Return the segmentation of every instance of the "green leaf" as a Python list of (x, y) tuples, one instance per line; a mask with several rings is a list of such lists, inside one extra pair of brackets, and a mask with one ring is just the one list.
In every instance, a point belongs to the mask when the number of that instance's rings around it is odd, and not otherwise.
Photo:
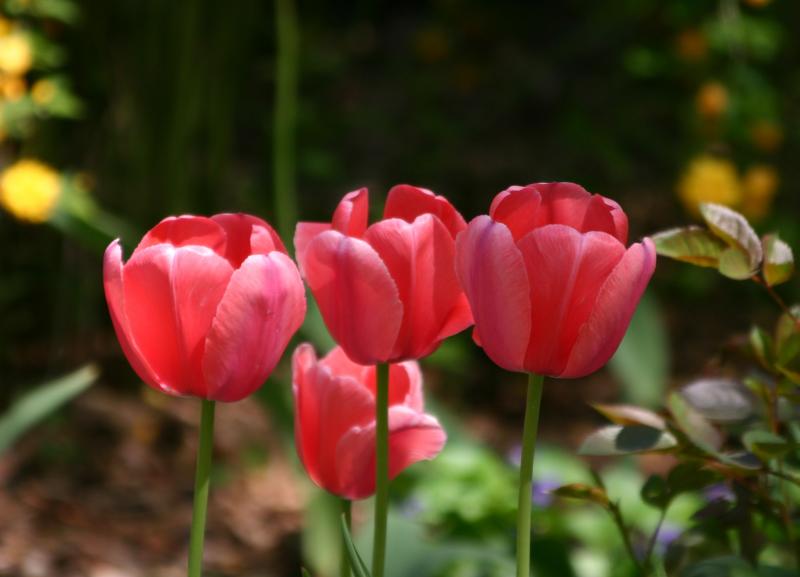
[[(338, 571), (341, 554), (341, 545), (339, 519), (342, 510), (340, 499), (322, 490), (313, 487), (309, 492), (302, 533), (301, 545), (303, 560), (316, 575), (334, 575)], [(283, 421), (284, 415), (283, 399), (274, 398), (268, 400), (271, 410), (276, 413), (279, 420)], [(282, 387), (273, 387), (277, 393)], [(267, 386), (261, 389), (262, 396)]]
[(704, 467), (702, 463), (690, 462), (676, 465), (667, 475), (667, 482), (669, 489), (673, 496), (686, 492), (697, 491), (718, 481), (722, 478), (720, 474)]
[(687, 227), (670, 229), (656, 234), (651, 237), (656, 247), (657, 254), (699, 266), (717, 268), (720, 255), (726, 248), (726, 244), (707, 230), (698, 226)]
[(757, 574), (749, 564), (741, 558), (732, 556), (726, 556), (703, 560), (686, 567), (680, 572), (680, 577), (757, 577)]
[(368, 569), (357, 550), (354, 544), (348, 527), (346, 518), (343, 513), (340, 520), (341, 522), (341, 530), (344, 539), (350, 562), (351, 569), (356, 576), (357, 577), (371, 577)]
[(694, 445), (708, 453), (716, 455), (722, 444), (722, 438), (720, 434), (706, 419), (703, 415), (693, 408), (685, 398), (678, 393), (672, 392), (668, 399), (668, 407), (680, 429)]
[(301, 566), (301, 577), (312, 577), (306, 568)]
[(749, 334), (749, 343), (755, 357), (762, 366), (767, 369), (772, 369), (775, 362), (774, 347), (774, 343), (772, 337), (765, 331), (759, 327), (753, 326)]
[(669, 377), (669, 345), (667, 333), (657, 300), (649, 293), (645, 293), (638, 306), (623, 340), (609, 364), (609, 368), (622, 386), (625, 401), (638, 405), (653, 408), (660, 407)]
[(609, 456), (667, 450), (677, 445), (677, 441), (671, 433), (647, 426), (639, 425), (623, 426), (614, 425), (605, 427), (594, 432), (585, 439), (578, 452), (583, 455), (600, 456)]
[(793, 305), (788, 312), (783, 312), (776, 323), (775, 332), (775, 349), (778, 356), (786, 341), (793, 335), (800, 333), (797, 320), (800, 316), (800, 305)]
[(651, 475), (642, 487), (641, 494), (642, 500), (655, 508), (662, 509), (666, 508), (670, 501), (672, 496), (669, 490), (667, 483), (664, 478), (658, 475)]
[(691, 404), (693, 408), (709, 420), (721, 422), (734, 422), (744, 420), (754, 412), (755, 399), (751, 392), (742, 384), (734, 380), (722, 378), (699, 379), (684, 387), (679, 393)]
[(763, 275), (766, 282), (770, 287), (785, 282), (790, 279), (794, 271), (794, 264), (793, 253), (791, 247), (779, 238), (777, 234), (769, 234), (762, 237), (762, 243), (764, 256), (763, 271)]
[(552, 491), (552, 494), (564, 498), (568, 498), (592, 502), (600, 505), (604, 507), (608, 507), (609, 503), (608, 497), (604, 489), (594, 486), (582, 483), (574, 483), (572, 484), (564, 485)]
[(76, 371), (58, 379), (41, 385), (16, 401), (0, 419), (0, 454), (6, 451), (14, 442), (17, 438), (36, 425), (63, 405), (84, 391), (98, 378), (99, 370), (95, 365), (89, 364)]
[(747, 278), (757, 271), (763, 256), (761, 242), (747, 220), (739, 213), (725, 206), (712, 203), (702, 203), (700, 207), (701, 214), (713, 233), (731, 247), (720, 254), (719, 268), (721, 273), (736, 279)]
[(592, 407), (616, 424), (623, 425), (643, 425), (662, 430), (666, 428), (665, 420), (660, 416), (654, 412), (644, 408), (632, 405), (625, 405), (593, 404)]
[(763, 459), (768, 460), (781, 457), (792, 450), (792, 444), (782, 437), (766, 430), (749, 430), (742, 437), (742, 441), (745, 447), (750, 451)]

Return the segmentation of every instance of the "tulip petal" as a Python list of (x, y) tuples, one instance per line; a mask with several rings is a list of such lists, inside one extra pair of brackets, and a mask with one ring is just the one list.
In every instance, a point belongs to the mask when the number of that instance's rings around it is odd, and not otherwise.
[(521, 239), (517, 245), (523, 255), (531, 284), (531, 337), (526, 355), (526, 367), (535, 372), (550, 375), (559, 375), (566, 364), (579, 329), (589, 315), (601, 286), (625, 252), (624, 246), (615, 238), (605, 233), (592, 232), (583, 234), (565, 225), (547, 225), (533, 231)]
[(304, 267), (306, 251), (308, 246), (313, 239), (321, 233), (333, 229), (329, 223), (306, 222), (299, 222), (296, 226), (293, 240), (294, 244), (296, 258), (301, 274), (305, 277)]
[(409, 185), (397, 185), (390, 190), (384, 207), (384, 219), (398, 218), (412, 224), (419, 215), (429, 213), (439, 218), (454, 238), (458, 233), (466, 228), (466, 222), (461, 215), (445, 197), (436, 195), (430, 190)]
[(368, 191), (365, 187), (346, 194), (335, 210), (332, 221), (332, 228), (347, 236), (361, 238), (367, 227), (369, 206)]
[(398, 360), (423, 357), (435, 350), (441, 339), (440, 335), (448, 322), (449, 335), (464, 329), (471, 324), (471, 316), (458, 316), (454, 325), (451, 317), (454, 307), (459, 303), (462, 292), (453, 264), (455, 256), (455, 243), (449, 232), (439, 219), (430, 214), (422, 214), (412, 224), (396, 218), (383, 220), (369, 227), (364, 238), (380, 256), (396, 285), (404, 308), (403, 322), (391, 355), (391, 360)]
[(253, 255), (247, 258), (233, 274), (208, 332), (202, 366), (207, 385), (207, 398), (228, 402), (240, 400), (255, 391), (264, 382), (279, 360), (292, 336), (302, 324), (306, 309), (303, 285), (295, 264), (283, 253), (275, 251), (265, 255)]
[(369, 370), (374, 368), (374, 366), (367, 366), (355, 363), (349, 358), (341, 347), (337, 346), (332, 349), (320, 362), (321, 365), (328, 368), (333, 375), (342, 376), (348, 376), (359, 382), (367, 382), (369, 379)]
[(353, 427), (365, 427), (374, 421), (374, 398), (363, 384), (350, 377), (332, 374), (330, 370), (317, 362), (309, 345), (298, 347), (293, 358), (293, 390), (295, 398), (296, 424), (295, 430), (298, 450), (309, 475), (318, 485), (338, 494), (342, 492), (338, 474), (337, 443)]
[(458, 236), (456, 251), (456, 271), (472, 308), (480, 343), (489, 357), (498, 365), (511, 371), (523, 371), (525, 354), (530, 336), (531, 320), (531, 304), (528, 277), (522, 255), (515, 245), (510, 230), (503, 224), (494, 222), (485, 214), (472, 220), (465, 231)]
[[(388, 405), (392, 406), (397, 405), (404, 405), (418, 411), (423, 411), (424, 407), (422, 388), (422, 376), (418, 363), (414, 361), (407, 361), (400, 363), (394, 363), (390, 365)], [(361, 376), (361, 380), (367, 387), (373, 396), (377, 394), (376, 390), (377, 384), (375, 366), (364, 367), (365, 371)]]
[(158, 244), (135, 253), (123, 269), (125, 307), (132, 337), (163, 385), (170, 388), (173, 393), (205, 396), (205, 386), (200, 365), (203, 353), (204, 339), (232, 273), (232, 268), (227, 261), (209, 248), (201, 246), (186, 246), (178, 248), (165, 244)]
[(234, 268), (238, 268), (247, 257), (252, 254), (267, 254), (273, 251), (277, 251), (287, 254), (285, 247), (279, 236), (269, 224), (260, 218), (251, 215), (240, 213), (225, 213), (212, 216), (212, 220), (223, 228), (227, 239), (225, 256), (231, 263)]
[(154, 388), (171, 393), (169, 385), (166, 385), (150, 366), (133, 338), (126, 312), (123, 281), (123, 274), (122, 251), (119, 240), (114, 240), (105, 251), (103, 271), (105, 294), (114, 328), (123, 352), (134, 370), (140, 378)]
[(566, 182), (553, 182), (549, 183), (540, 183), (536, 185), (542, 196), (542, 208), (539, 227), (548, 224), (564, 224), (584, 233), (594, 231), (605, 232), (615, 237), (624, 245), (627, 241), (627, 218), (616, 203), (599, 195), (593, 195), (577, 184)]
[(207, 247), (224, 256), (226, 240), (225, 230), (211, 219), (204, 217), (185, 215), (176, 217), (167, 217), (145, 234), (133, 254), (158, 244), (168, 244), (176, 247), (194, 245)]
[(306, 250), (304, 268), (307, 281), (316, 299), (327, 327), (334, 338), (354, 361), (367, 365), (385, 361), (389, 359), (403, 319), (403, 306), (398, 297), (398, 289), (391, 277), (386, 266), (372, 247), (362, 240), (345, 236), (337, 231), (326, 231), (314, 238)]
[(530, 232), (540, 224), (541, 217), (539, 213), (542, 200), (536, 185), (529, 185), (524, 187), (513, 186), (498, 194), (494, 199), (491, 205), (489, 214), (494, 221), (504, 224), (510, 231), (515, 241)]
[[(442, 449), (446, 441), (446, 434), (434, 417), (400, 406), (396, 406), (389, 409), (389, 478), (393, 479), (407, 467), (419, 461), (433, 459)], [(341, 439), (336, 448), (336, 458), (342, 497), (350, 499), (361, 499), (369, 496), (375, 492), (375, 422), (365, 427), (353, 427)]]
[(598, 369), (610, 359), (624, 336), (636, 307), (655, 269), (656, 259), (655, 247), (650, 239), (646, 238), (642, 243), (636, 243), (629, 248), (601, 287), (596, 299), (591, 315), (581, 328), (567, 364), (561, 376), (565, 378), (581, 377)]

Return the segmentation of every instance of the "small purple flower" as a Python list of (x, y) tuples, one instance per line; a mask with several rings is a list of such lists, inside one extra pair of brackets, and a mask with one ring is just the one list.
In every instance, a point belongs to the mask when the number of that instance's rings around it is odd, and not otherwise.
[(735, 495), (729, 486), (724, 483), (717, 483), (706, 487), (703, 491), (703, 495), (707, 502), (722, 501), (732, 502), (735, 501)]
[(548, 507), (553, 501), (552, 491), (562, 485), (563, 483), (551, 477), (538, 480), (539, 481), (534, 480), (532, 487), (532, 501), (534, 505), (541, 507)]

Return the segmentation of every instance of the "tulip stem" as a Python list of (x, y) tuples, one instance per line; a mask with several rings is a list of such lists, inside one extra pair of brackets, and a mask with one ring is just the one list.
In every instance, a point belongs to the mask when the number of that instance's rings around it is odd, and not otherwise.
[(199, 442), (195, 482), (192, 524), (191, 528), (188, 571), (188, 577), (201, 577), (205, 526), (206, 522), (213, 440), (215, 401), (203, 399), (202, 407)]
[(376, 485), (374, 516), (374, 537), (372, 567), (372, 577), (383, 577), (385, 562), (387, 530), (388, 502), (388, 407), (389, 363), (379, 363), (376, 367)]
[(531, 516), (532, 494), (532, 479), (534, 456), (544, 376), (532, 373), (529, 376), (520, 470), (519, 495), (517, 519), (517, 577), (529, 577), (530, 573), (531, 547)]
[[(351, 577), (351, 571), (348, 548), (347, 542), (344, 535), (342, 535), (341, 546), (342, 546), (340, 564), (340, 577)], [(352, 530), (351, 513), (351, 501), (347, 499), (341, 499), (342, 510), (348, 530)]]

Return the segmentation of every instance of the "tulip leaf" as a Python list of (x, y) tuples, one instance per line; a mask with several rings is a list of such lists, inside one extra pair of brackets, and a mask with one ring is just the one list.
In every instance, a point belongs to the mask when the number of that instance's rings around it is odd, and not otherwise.
[(552, 491), (552, 494), (560, 497), (587, 501), (595, 503), (604, 507), (608, 507), (609, 503), (608, 497), (604, 489), (594, 486), (582, 483), (575, 483), (564, 485)]
[(667, 427), (663, 418), (654, 412), (638, 406), (621, 404), (617, 405), (601, 404), (593, 404), (592, 407), (616, 424), (623, 425), (643, 425), (662, 430)]
[(780, 457), (792, 450), (792, 444), (782, 437), (766, 430), (749, 430), (742, 437), (742, 441), (746, 448), (753, 453), (763, 459), (768, 460)]
[(610, 456), (668, 450), (677, 445), (677, 441), (671, 433), (651, 427), (642, 425), (630, 425), (626, 426), (612, 425), (600, 429), (589, 435), (584, 441), (579, 449), (579, 454), (590, 456)]
[(708, 378), (695, 381), (683, 388), (680, 393), (692, 406), (696, 410), (709, 420), (720, 422), (734, 422), (743, 420), (751, 415), (754, 411), (755, 399), (751, 392), (742, 384), (734, 380), (722, 378)]
[(351, 569), (356, 577), (371, 577), (370, 573), (368, 569), (357, 550), (353, 542), (352, 538), (345, 515), (342, 513), (341, 520), (341, 529), (350, 562)]
[(725, 250), (720, 256), (720, 272), (733, 278), (744, 278), (742, 269), (746, 268), (750, 276), (756, 272), (761, 262), (763, 255), (761, 241), (744, 216), (725, 206), (713, 203), (704, 203), (699, 206), (701, 214), (712, 232), (736, 251)]
[(794, 261), (792, 249), (789, 245), (779, 238), (777, 234), (769, 234), (762, 237), (762, 244), (764, 256), (763, 271), (764, 279), (769, 286), (773, 286), (785, 282), (790, 279), (794, 271)]
[(656, 247), (657, 254), (699, 266), (717, 268), (720, 254), (726, 249), (726, 244), (707, 230), (698, 226), (689, 226), (670, 229), (656, 234), (651, 237)]
[(98, 378), (99, 370), (95, 365), (90, 364), (56, 380), (41, 385), (15, 402), (5, 414), (0, 417), (0, 454), (6, 451), (16, 439), (66, 403), (87, 389)]

